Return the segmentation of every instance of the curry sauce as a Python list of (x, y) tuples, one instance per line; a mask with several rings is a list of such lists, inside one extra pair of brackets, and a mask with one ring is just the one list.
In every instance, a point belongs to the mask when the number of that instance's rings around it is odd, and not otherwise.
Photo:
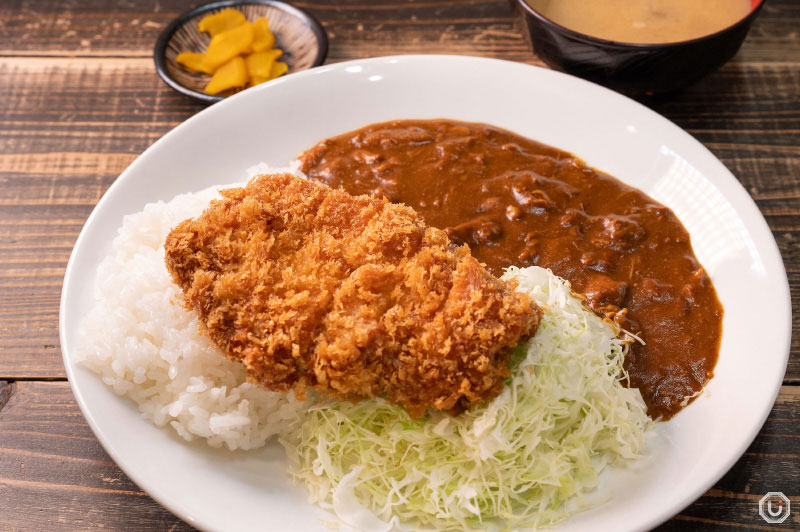
[(645, 344), (633, 344), (625, 362), (632, 386), (640, 389), (651, 417), (669, 419), (712, 378), (721, 339), (723, 310), (710, 279), (694, 255), (688, 234), (676, 216), (667, 208), (640, 191), (590, 167), (573, 155), (492, 126), (446, 120), (406, 120), (376, 124), (321, 142), (301, 155), (301, 169), (311, 178), (355, 194), (378, 194), (413, 207), (427, 224), (444, 229), (455, 243), (468, 243), (473, 255), (498, 276), (509, 266), (541, 266), (570, 281), (575, 292), (585, 295), (590, 308), (640, 337)]

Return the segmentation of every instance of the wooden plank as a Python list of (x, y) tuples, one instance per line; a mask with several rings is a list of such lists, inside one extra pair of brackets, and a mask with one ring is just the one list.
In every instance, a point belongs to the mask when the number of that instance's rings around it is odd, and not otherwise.
[[(506, 0), (460, 2), (433, 1), (410, 3), (385, 0), (381, 2), (354, 2), (333, 4), (329, 2), (297, 2), (298, 6), (307, 9), (324, 23), (331, 39), (339, 45), (331, 48), (331, 60), (422, 51), (429, 53), (470, 53), (505, 54), (510, 58), (532, 59), (522, 34), (514, 25), (514, 17)], [(109, 4), (98, 5), (71, 3), (55, 12), (52, 6), (44, 2), (32, 3), (17, 1), (5, 2), (0, 13), (10, 38), (0, 43), (0, 55), (104, 56), (149, 57), (159, 33), (177, 14), (187, 8), (186, 3), (174, 0), (152, 1), (132, 4), (119, 1)], [(366, 47), (365, 35), (372, 36)]]
[(103, 450), (85, 422), (66, 382), (44, 383), (19, 382), (15, 385), (16, 391), (0, 414), (0, 511), (3, 518), (2, 530), (84, 530), (102, 528), (113, 530), (165, 530), (185, 531), (194, 530), (177, 519), (145, 495), (119, 469)]
[[(381, 55), (412, 53), (449, 53), (483, 55), (521, 61), (535, 61), (526, 44), (520, 23), (506, 0), (474, 0), (455, 2), (444, 0), (427, 0), (419, 2), (350, 0), (342, 2), (307, 0), (294, 3), (312, 13), (325, 25), (331, 39), (330, 60), (335, 61)], [(158, 35), (171, 20), (191, 5), (179, 0), (150, 0), (134, 2), (115, 0), (111, 2), (93, 3), (76, 0), (54, 3), (43, 0), (8, 0), (0, 5), (0, 16), (6, 36), (0, 43), (0, 55), (48, 55), (69, 57), (124, 56), (150, 57)], [(800, 8), (790, 0), (770, 0), (754, 25), (742, 51), (743, 57), (749, 61), (797, 61), (798, 55), (786, 55), (787, 47), (800, 45), (796, 29), (800, 23)]]
[[(53, 140), (71, 132), (81, 131), (88, 142), (102, 138), (104, 133), (130, 132), (126, 140), (138, 140), (138, 145), (124, 149), (111, 149), (118, 152), (137, 153), (174, 126), (205, 107), (197, 101), (174, 92), (165, 85), (155, 73), (152, 61), (147, 59), (119, 59), (17, 58), (0, 58), (0, 84), (4, 87), (5, 97), (0, 103), (0, 118), (9, 129), (8, 136), (16, 140), (4, 147), (4, 153), (27, 152), (25, 143), (43, 136)], [(62, 147), (59, 151), (94, 151)]]
[[(0, 100), (0, 136), (6, 154), (40, 152), (81, 152), (138, 153), (174, 126), (203, 109), (204, 105), (171, 90), (156, 76), (151, 62), (146, 59), (97, 58), (77, 60), (49, 58), (0, 58), (0, 86), (6, 88), (6, 97)], [(723, 161), (740, 159), (771, 160), (798, 159), (800, 155), (796, 142), (800, 129), (800, 103), (795, 93), (800, 84), (800, 69), (785, 65), (752, 65), (743, 63), (728, 65), (670, 100), (650, 105), (653, 109), (687, 130), (712, 149)]]
[[(17, 382), (14, 393), (0, 412), (0, 511), (7, 529), (67, 531), (100, 527), (109, 530), (192, 530), (189, 526), (170, 515), (142, 492), (120, 471), (103, 450), (86, 424), (75, 402), (68, 384), (64, 382)], [(785, 526), (767, 526), (757, 514), (757, 501), (766, 491), (782, 491), (794, 499), (800, 479), (796, 428), (800, 420), (800, 387), (784, 386), (768, 420), (742, 459), (704, 496), (671, 521), (657, 530), (661, 532), (687, 529), (708, 531), (723, 530), (790, 530)]]
[(0, 381), (0, 413), (2, 410), (14, 394), (16, 390), (15, 384), (7, 381)]
[[(800, 85), (800, 68), (788, 65), (749, 63), (737, 57), (716, 72), (706, 77), (672, 98), (653, 103), (651, 107), (693, 134), (697, 135), (701, 141), (732, 145), (747, 150), (737, 155), (742, 157), (756, 153), (763, 146), (781, 147), (796, 155), (797, 140), (800, 129), (800, 102), (797, 97), (797, 89)], [(767, 139), (761, 135), (768, 131), (772, 134)]]

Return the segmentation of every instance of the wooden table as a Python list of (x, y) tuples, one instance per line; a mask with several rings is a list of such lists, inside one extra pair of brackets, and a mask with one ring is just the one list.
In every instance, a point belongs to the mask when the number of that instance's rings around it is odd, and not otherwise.
[[(140, 491), (107, 456), (84, 421), (65, 378), (58, 338), (59, 295), (65, 266), (83, 222), (108, 186), (151, 143), (205, 106), (168, 89), (155, 74), (151, 53), (158, 34), (172, 18), (193, 5), (185, 0), (116, 0), (108, 2), (5, 0), (0, 5), (0, 530), (192, 530)], [(784, 258), (792, 291), (793, 331), (797, 332), (800, 289), (800, 1), (769, 0), (739, 54), (721, 70), (654, 109), (691, 133), (720, 158), (752, 195), (770, 225)], [(506, 0), (335, 1), (305, 0), (297, 4), (313, 12), (328, 30), (331, 45), (328, 62), (392, 54), (419, 53), (468, 54), (541, 64), (529, 51)], [(791, 343), (791, 359), (776, 405), (758, 437), (738, 463), (707, 494), (657, 530), (799, 530), (800, 524), (800, 347), (796, 333)], [(782, 525), (767, 525), (757, 514), (758, 501), (767, 491), (781, 491), (794, 499), (794, 515)]]

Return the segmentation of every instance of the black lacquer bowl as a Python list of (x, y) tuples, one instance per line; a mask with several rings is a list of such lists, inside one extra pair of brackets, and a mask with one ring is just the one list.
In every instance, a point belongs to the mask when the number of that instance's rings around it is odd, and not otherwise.
[(288, 64), (288, 74), (321, 65), (324, 61), (328, 50), (328, 40), (324, 27), (310, 14), (286, 2), (275, 0), (221, 0), (200, 6), (184, 13), (170, 23), (160, 36), (155, 47), (154, 56), (157, 73), (167, 85), (179, 92), (200, 100), (213, 103), (236, 91), (229, 91), (220, 95), (204, 94), (203, 89), (210, 79), (209, 75), (193, 71), (177, 63), (176, 58), (180, 52), (205, 52), (211, 39), (208, 35), (198, 31), (197, 25), (205, 16), (230, 8), (241, 11), (251, 22), (262, 16), (268, 16), (270, 29), (275, 36), (277, 47), (284, 50), (280, 60)]
[(681, 42), (658, 44), (639, 44), (616, 42), (590, 36), (573, 31), (550, 20), (535, 10), (524, 0), (511, 0), (522, 16), (533, 51), (552, 68), (578, 76), (634, 97), (643, 97), (666, 94), (682, 89), (718, 68), (734, 56), (742, 44), (751, 25), (763, 6), (765, 0), (753, 0), (750, 13), (740, 21), (718, 32), (699, 38)]

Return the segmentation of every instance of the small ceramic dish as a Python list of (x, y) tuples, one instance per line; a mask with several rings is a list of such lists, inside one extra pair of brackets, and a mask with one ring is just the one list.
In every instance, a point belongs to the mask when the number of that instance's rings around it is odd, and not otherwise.
[(536, 54), (551, 67), (603, 85), (633, 97), (642, 97), (667, 94), (682, 89), (718, 68), (734, 56), (743, 42), (752, 23), (762, 8), (765, 0), (751, 0), (751, 10), (745, 17), (734, 24), (717, 32), (699, 38), (678, 42), (651, 44), (641, 44), (612, 41), (583, 34), (557, 24), (537, 11), (525, 0), (510, 0), (511, 4), (516, 6), (522, 16), (531, 47)]
[(191, 70), (177, 63), (175, 58), (182, 52), (205, 52), (210, 41), (209, 35), (198, 30), (198, 23), (206, 16), (230, 8), (241, 11), (251, 23), (260, 17), (268, 16), (270, 29), (276, 40), (275, 47), (284, 51), (280, 60), (288, 64), (288, 74), (321, 65), (325, 60), (328, 49), (328, 40), (324, 28), (312, 15), (288, 3), (276, 0), (224, 0), (203, 5), (184, 13), (169, 24), (159, 37), (154, 52), (154, 58), (157, 72), (167, 85), (181, 93), (206, 102), (216, 102), (231, 94), (213, 95), (206, 94), (203, 90), (210, 79), (209, 75)]

